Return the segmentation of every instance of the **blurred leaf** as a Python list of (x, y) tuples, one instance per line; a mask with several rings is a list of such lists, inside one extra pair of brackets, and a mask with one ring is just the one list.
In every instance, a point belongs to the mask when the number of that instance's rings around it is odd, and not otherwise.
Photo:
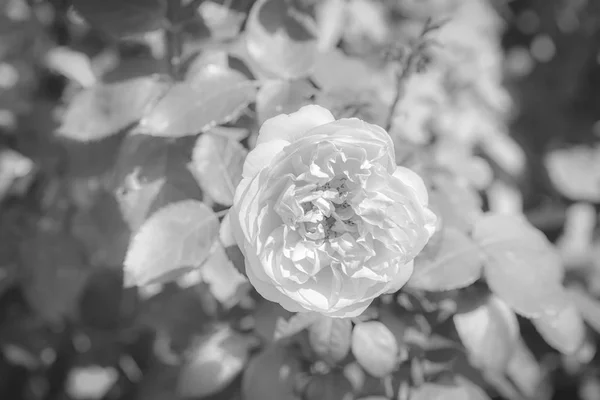
[(549, 153), (545, 159), (545, 163), (551, 180), (554, 185), (562, 194), (571, 199), (585, 201), (595, 203), (600, 201), (600, 144), (593, 147), (581, 145), (565, 149), (560, 149)]
[(81, 207), (73, 217), (71, 231), (82, 243), (86, 250), (87, 256), (91, 264), (95, 266), (121, 266), (124, 260), (127, 249), (127, 245), (131, 233), (121, 214), (117, 201), (112, 194), (102, 190), (93, 199), (93, 203), (89, 209)]
[(177, 385), (179, 395), (188, 398), (193, 398), (209, 396), (219, 392), (229, 385), (244, 368), (248, 360), (248, 352), (251, 342), (245, 337), (225, 325), (210, 334), (198, 339), (193, 349), (187, 356), (187, 360), (180, 373)]
[(209, 255), (210, 250), (218, 236), (219, 223), (214, 213), (205, 205), (198, 201), (188, 200), (169, 205), (152, 215), (141, 227), (130, 242), (125, 261), (126, 284), (131, 285), (142, 286), (153, 283), (170, 281), (187, 270), (200, 266)]
[(229, 140), (223, 137), (214, 135), (210, 133), (205, 133), (198, 138), (193, 151), (191, 168), (200, 185), (209, 196), (215, 201), (226, 206), (232, 206), (236, 187), (241, 182), (243, 166), (247, 152), (242, 145), (233, 140)]
[(319, 314), (311, 312), (303, 312), (294, 314), (288, 321), (281, 318), (277, 320), (274, 339), (277, 340), (292, 336), (306, 329), (319, 320), (320, 316)]
[(156, 76), (146, 76), (108, 84), (101, 83), (78, 92), (70, 101), (63, 117), (61, 126), (57, 129), (57, 134), (62, 137), (73, 140), (83, 142), (97, 141), (118, 133), (140, 120), (144, 114), (165, 92), (167, 87), (166, 83)]
[(245, 371), (242, 380), (242, 395), (245, 400), (263, 400), (267, 399), (290, 400), (298, 400), (301, 398), (295, 392), (295, 381), (298, 374), (302, 371), (300, 361), (292, 350), (280, 345), (271, 345), (252, 358)]
[(441, 291), (457, 289), (469, 286), (481, 277), (484, 256), (481, 251), (466, 234), (452, 227), (447, 227), (440, 232), (441, 242), (432, 249), (425, 248), (416, 258), (414, 272), (409, 281), (408, 286), (430, 291)]
[[(33, 161), (19, 153), (10, 149), (0, 147), (0, 203), (8, 194), (23, 193), (28, 188), (31, 182), (31, 178), (33, 177), (34, 165)], [(24, 185), (20, 188), (17, 187), (20, 180)]]
[(476, 222), (473, 232), (473, 237), (486, 254), (484, 273), (490, 289), (509, 305), (518, 313), (529, 318), (555, 314), (564, 309), (569, 302), (561, 282), (564, 272), (560, 258), (544, 235), (528, 223), (524, 218), (505, 215), (486, 214)]
[(239, 303), (243, 296), (247, 294), (250, 288), (248, 280), (241, 274), (237, 270), (228, 258), (223, 246), (217, 245), (209, 258), (205, 262), (200, 271), (203, 281), (209, 285), (210, 291), (216, 299), (226, 307), (229, 308)]
[(64, 317), (72, 316), (76, 306), (76, 302), (90, 272), (86, 264), (78, 242), (73, 237), (57, 232), (38, 232), (33, 236), (24, 240), (20, 245), (21, 261), (29, 279), (25, 281), (24, 289), (26, 298), (30, 304), (43, 319), (50, 322), (60, 322)]
[(532, 321), (538, 331), (548, 344), (565, 354), (573, 354), (580, 349), (585, 339), (586, 332), (586, 328), (577, 308), (569, 302), (557, 315), (541, 315), (540, 317), (532, 319)]
[(59, 47), (61, 46), (50, 49), (44, 58), (45, 63), (48, 68), (53, 70), (76, 82), (83, 87), (89, 87), (95, 84), (97, 80), (89, 58), (86, 54), (66, 47)]
[(453, 176), (448, 173), (440, 173), (433, 176), (433, 187), (430, 193), (430, 204), (432, 209), (441, 220), (444, 227), (454, 227), (461, 231), (466, 232), (470, 231), (474, 222), (480, 217), (482, 204), (480, 196), (472, 187), (460, 182)]
[(303, 399), (307, 400), (346, 400), (354, 398), (352, 385), (342, 372), (335, 371), (324, 375), (316, 375), (312, 377), (305, 391)]
[(463, 304), (460, 310), (453, 317), (458, 334), (469, 353), (471, 361), (477, 366), (489, 371), (503, 372), (511, 358), (519, 336), (519, 327), (517, 319), (513, 311), (502, 301), (493, 295), (485, 294), (481, 296), (474, 296), (468, 299), (468, 303)]
[(225, 4), (221, 4), (216, 1), (203, 1), (198, 10), (204, 22), (208, 28), (212, 39), (219, 40), (229, 39), (234, 37), (238, 34), (245, 19), (246, 15), (229, 7)]
[(166, 25), (165, 17), (167, 0), (73, 0), (73, 4), (78, 13), (90, 23), (94, 27), (112, 36), (120, 38), (142, 34), (151, 31), (159, 29)]
[(260, 125), (268, 119), (280, 114), (288, 114), (296, 111), (303, 106), (310, 103), (310, 97), (317, 91), (305, 80), (295, 80), (291, 81), (285, 80), (267, 80), (261, 87), (258, 92), (256, 102), (256, 109), (258, 117), (258, 124)]
[(303, 10), (297, 9), (294, 4), (277, 0), (259, 0), (253, 6), (246, 24), (246, 44), (247, 50), (252, 59), (265, 70), (279, 77), (286, 79), (300, 78), (309, 74), (313, 67), (317, 53), (317, 43), (314, 34), (316, 28), (315, 23), (311, 16)]
[(109, 391), (117, 381), (119, 376), (118, 372), (112, 367), (90, 366), (86, 367), (77, 367), (72, 369), (69, 373), (66, 384), (66, 391), (68, 395), (75, 399), (91, 399), (98, 400), (103, 398)]
[(175, 84), (147, 115), (143, 117), (136, 131), (147, 135), (169, 137), (178, 137), (198, 134), (220, 124), (232, 121), (255, 99), (257, 85), (236, 71), (212, 64), (206, 67), (200, 75), (192, 77), (190, 82), (183, 82)]
[(477, 386), (470, 384), (450, 385), (446, 385), (434, 383), (424, 383), (424, 384), (413, 390), (410, 397), (410, 400), (486, 400), (490, 398)]
[(522, 393), (529, 397), (533, 397), (539, 392), (539, 388), (542, 380), (542, 373), (540, 365), (531, 351), (525, 344), (523, 340), (519, 339), (513, 353), (506, 372), (511, 379)]
[(131, 134), (126, 137), (122, 145), (118, 156), (113, 185), (124, 218), (132, 230), (136, 231), (150, 214), (169, 204), (190, 199), (202, 200), (202, 193), (188, 166), (195, 138), (191, 137), (176, 140), (142, 135)]
[(399, 350), (397, 341), (392, 332), (382, 323), (378, 321), (370, 321), (355, 325), (352, 335), (351, 349), (354, 355), (362, 367), (370, 374), (375, 377), (381, 378), (388, 375), (395, 369), (398, 364), (398, 354)]
[(316, 20), (318, 27), (318, 49), (322, 52), (331, 50), (335, 48), (341, 39), (347, 22), (347, 12), (346, 7), (348, 3), (343, 0), (326, 0), (317, 5), (316, 14)]
[(352, 326), (350, 319), (340, 318), (332, 318), (324, 316), (319, 316), (319, 319), (308, 328), (309, 334), (309, 340), (312, 348), (322, 359), (331, 365), (335, 365), (346, 357), (350, 349)]
[(275, 333), (277, 321), (281, 319), (286, 320), (291, 317), (291, 312), (287, 311), (277, 303), (275, 303), (265, 300), (261, 300), (253, 311), (254, 325), (254, 331), (261, 339), (267, 343), (272, 343), (275, 339)]
[(568, 289), (569, 295), (577, 308), (585, 320), (596, 332), (600, 332), (600, 302), (584, 290), (574, 287)]

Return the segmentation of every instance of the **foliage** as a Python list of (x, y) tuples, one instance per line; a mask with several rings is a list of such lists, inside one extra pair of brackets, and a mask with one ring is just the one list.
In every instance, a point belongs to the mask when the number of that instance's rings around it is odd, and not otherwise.
[[(558, 99), (588, 88), (529, 87), (521, 82), (562, 82), (553, 71), (584, 71), (582, 59), (594, 60), (600, 27), (590, 15), (600, 15), (597, 5), (560, 5), (557, 19), (544, 2), (475, 0), (454, 1), (362, 0), (0, 0), (0, 398), (21, 399), (399, 399), (403, 400), (548, 398), (574, 381), (582, 399), (589, 400), (585, 385), (600, 385), (595, 357), (600, 329), (600, 243), (597, 232), (600, 187), (598, 138), (565, 142), (569, 125), (591, 137), (592, 125), (559, 123), (556, 114), (572, 112)], [(344, 320), (311, 313), (293, 314), (257, 295), (246, 278), (243, 253), (232, 236), (228, 215), (248, 151), (253, 148), (261, 123), (277, 114), (294, 112), (308, 103), (326, 106), (337, 118), (357, 117), (385, 128), (392, 135), (398, 163), (420, 173), (428, 188), (430, 205), (438, 217), (437, 232), (415, 260), (414, 274), (402, 290), (380, 297), (359, 317)], [(569, 29), (588, 53), (546, 59), (552, 39), (535, 37), (527, 54), (502, 49), (526, 20)], [(564, 120), (595, 121), (599, 115), (563, 115)], [(562, 36), (555, 34), (556, 44), (568, 49), (578, 48)], [(575, 17), (586, 28), (568, 27)], [(537, 136), (543, 150), (527, 142)]]

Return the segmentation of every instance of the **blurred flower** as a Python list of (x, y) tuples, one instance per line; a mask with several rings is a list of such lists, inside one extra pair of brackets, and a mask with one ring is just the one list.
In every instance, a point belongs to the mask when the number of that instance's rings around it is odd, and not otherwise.
[(422, 179), (410, 169), (396, 166), (392, 140), (384, 129), (355, 118), (336, 120), (327, 109), (311, 104), (290, 115), (283, 114), (268, 120), (262, 125), (255, 149), (249, 153), (244, 166), (243, 179), (236, 191), (231, 220), (236, 239), (246, 258), (246, 272), (250, 281), (261, 295), (293, 312), (312, 311), (334, 317), (350, 317), (361, 314), (375, 298), (384, 293), (396, 291), (407, 282), (413, 272), (413, 259), (423, 248), (433, 233), (436, 217), (428, 208), (428, 194)]

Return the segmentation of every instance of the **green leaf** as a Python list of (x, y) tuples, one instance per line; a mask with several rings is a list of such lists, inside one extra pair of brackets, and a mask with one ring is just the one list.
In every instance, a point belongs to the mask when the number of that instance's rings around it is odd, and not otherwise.
[(167, 0), (73, 0), (73, 5), (79, 14), (89, 22), (94, 27), (112, 36), (119, 38), (134, 36), (159, 29), (166, 25), (165, 17)]
[(318, 320), (311, 325), (308, 329), (309, 333), (309, 341), (314, 351), (325, 361), (333, 365), (343, 360), (347, 355), (350, 349), (352, 326), (350, 319), (338, 318), (331, 318), (324, 316), (319, 316)]
[(210, 257), (205, 262), (200, 271), (203, 281), (209, 285), (210, 292), (217, 300), (227, 308), (234, 307), (247, 293), (250, 288), (248, 280), (241, 274), (237, 270), (229, 259), (224, 248), (220, 245), (216, 245)]
[(486, 214), (479, 219), (474, 226), (473, 237), (485, 253), (484, 275), (491, 290), (509, 305), (518, 313), (529, 318), (557, 314), (563, 310), (569, 302), (561, 283), (564, 272), (561, 259), (543, 234), (528, 223), (524, 218), (505, 215)]
[(410, 398), (410, 400), (481, 400), (489, 398), (480, 390), (476, 390), (471, 387), (468, 387), (464, 385), (446, 385), (434, 383), (425, 383), (412, 391)]
[(585, 320), (596, 332), (600, 332), (600, 302), (585, 291), (576, 287), (572, 287), (568, 289), (570, 297)]
[(454, 227), (447, 227), (440, 232), (440, 242), (432, 246), (428, 245), (416, 258), (414, 272), (407, 284), (411, 287), (431, 291), (441, 291), (457, 289), (469, 286), (481, 277), (484, 258), (483, 253), (469, 237)]
[(397, 341), (392, 332), (382, 323), (378, 321), (371, 321), (357, 324), (353, 330), (351, 346), (352, 351), (357, 360), (364, 369), (370, 374), (375, 377), (381, 378), (388, 375), (395, 369), (398, 364), (398, 354), (399, 350)]
[(305, 80), (295, 80), (291, 81), (283, 80), (269, 80), (262, 85), (258, 92), (256, 102), (256, 108), (259, 125), (268, 119), (283, 113), (288, 114), (296, 111), (303, 106), (310, 103), (310, 97), (317, 91)]
[(183, 82), (175, 84), (147, 115), (143, 117), (136, 131), (147, 135), (167, 137), (179, 137), (198, 134), (220, 124), (232, 121), (256, 98), (257, 83), (248, 79), (238, 72), (215, 65), (210, 65), (207, 71), (199, 76), (193, 78), (191, 82)]
[(247, 152), (242, 145), (235, 141), (227, 139), (223, 137), (205, 133), (198, 138), (193, 151), (191, 168), (200, 185), (209, 196), (216, 202), (226, 206), (231, 206), (237, 185), (241, 182), (243, 166)]
[(346, 400), (354, 398), (352, 385), (342, 372), (338, 371), (334, 371), (324, 375), (314, 375), (310, 381), (304, 393), (304, 399), (309, 400)]
[(600, 201), (600, 144), (593, 147), (580, 145), (565, 149), (555, 150), (547, 155), (545, 162), (551, 180), (555, 187), (565, 196), (575, 200), (579, 200), (594, 203)]
[(81, 87), (89, 87), (95, 84), (97, 79), (91, 64), (90, 59), (85, 53), (74, 50), (67, 47), (58, 46), (49, 50), (44, 57), (44, 62), (47, 67), (78, 83)]
[(317, 55), (317, 42), (314, 35), (315, 23), (311, 16), (303, 10), (297, 9), (293, 4), (277, 0), (259, 0), (252, 7), (246, 26), (246, 44), (247, 50), (252, 59), (263, 69), (281, 78), (288, 79), (300, 78), (308, 75), (312, 69)]
[(513, 353), (506, 372), (508, 376), (515, 384), (521, 392), (529, 398), (533, 398), (539, 392), (539, 388), (543, 378), (542, 369), (531, 350), (526, 345), (522, 339), (519, 339)]
[(195, 138), (189, 137), (175, 140), (144, 135), (130, 134), (124, 139), (118, 156), (112, 185), (115, 191), (124, 218), (132, 230), (136, 231), (147, 218), (154, 212), (169, 204), (190, 199), (199, 200), (203, 199), (202, 192), (188, 166), (191, 156), (191, 152)]
[(574, 354), (580, 349), (585, 339), (586, 333), (586, 328), (580, 313), (574, 305), (569, 304), (556, 315), (543, 315), (532, 320), (534, 325), (546, 342), (556, 349), (565, 354)]
[(254, 332), (266, 343), (272, 343), (275, 339), (275, 333), (278, 321), (281, 320), (287, 320), (293, 314), (286, 310), (277, 303), (272, 302), (262, 299), (264, 300), (259, 301), (252, 314), (254, 321)]
[(126, 282), (138, 286), (142, 286), (152, 283), (171, 281), (186, 271), (200, 266), (209, 255), (210, 250), (218, 237), (219, 223), (215, 214), (205, 205), (198, 201), (188, 200), (168, 205), (150, 217), (141, 227), (130, 242), (125, 261)]
[(456, 329), (464, 345), (468, 351), (471, 360), (475, 365), (488, 371), (503, 372), (511, 358), (519, 336), (519, 325), (515, 314), (503, 301), (492, 295), (485, 294), (470, 297), (462, 306), (460, 311), (455, 314), (453, 318)]
[(295, 381), (298, 375), (302, 370), (300, 361), (297, 356), (292, 350), (280, 345), (271, 345), (252, 359), (244, 372), (242, 380), (242, 395), (245, 400), (263, 400), (267, 399), (290, 400), (300, 400), (300, 398), (295, 392)]
[(76, 367), (70, 370), (65, 385), (65, 391), (72, 399), (98, 399), (102, 398), (108, 393), (119, 378), (119, 374), (115, 368), (111, 367), (104, 367), (94, 365), (83, 367)]
[(146, 76), (113, 83), (100, 83), (78, 92), (70, 101), (62, 120), (61, 126), (57, 129), (57, 135), (74, 141), (85, 142), (97, 141), (118, 133), (138, 122), (147, 110), (151, 108), (167, 90), (167, 83), (158, 76)]
[(306, 329), (316, 322), (320, 319), (320, 315), (316, 313), (312, 312), (302, 312), (294, 315), (287, 321), (282, 318), (278, 319), (276, 324), (275, 335), (275, 340), (277, 340), (292, 336)]
[(227, 325), (218, 328), (213, 332), (198, 339), (192, 350), (188, 353), (187, 358), (178, 378), (177, 389), (178, 394), (186, 398), (195, 398), (208, 396), (218, 393), (230, 384), (242, 371), (248, 360), (248, 353), (251, 342), (244, 336), (232, 330)]
[(482, 214), (481, 209), (482, 206), (479, 194), (471, 187), (458, 180), (448, 172), (439, 172), (433, 176), (433, 188), (430, 192), (430, 206), (441, 221), (444, 227), (454, 227), (461, 231), (466, 232), (470, 231), (474, 222), (478, 220)]

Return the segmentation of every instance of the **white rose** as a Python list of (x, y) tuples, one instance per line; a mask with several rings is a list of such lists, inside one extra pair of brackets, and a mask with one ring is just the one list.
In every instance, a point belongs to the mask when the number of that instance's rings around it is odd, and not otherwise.
[(266, 121), (261, 127), (256, 146), (249, 154), (245, 162), (242, 181), (237, 188), (231, 214), (233, 232), (246, 260), (246, 272), (251, 283), (261, 295), (293, 312), (313, 311), (332, 317), (351, 317), (361, 314), (374, 299), (384, 293), (396, 291), (407, 282), (413, 272), (413, 259), (423, 248), (433, 233), (436, 217), (428, 208), (428, 195), (422, 179), (409, 169), (396, 166), (393, 143), (384, 129), (355, 118), (335, 120), (331, 113), (322, 107), (311, 105), (289, 115), (282, 114)]

